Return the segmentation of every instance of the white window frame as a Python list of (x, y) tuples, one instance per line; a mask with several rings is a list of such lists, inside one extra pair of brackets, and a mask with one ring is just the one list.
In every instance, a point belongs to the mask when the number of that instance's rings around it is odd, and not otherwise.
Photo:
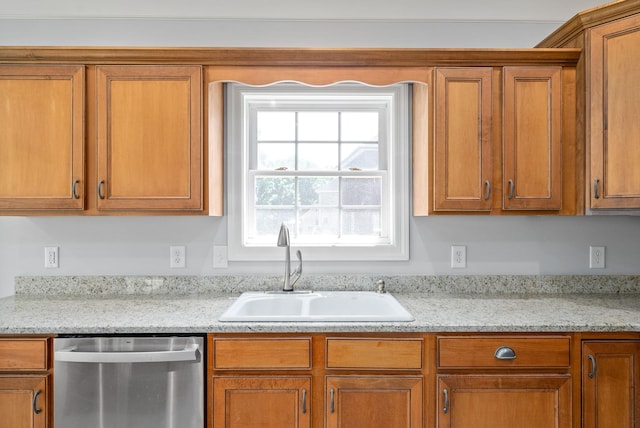
[[(389, 128), (379, 148), (383, 152), (378, 170), (372, 171), (373, 175), (384, 177), (382, 183), (388, 183), (388, 187), (383, 185), (382, 205), (388, 205), (388, 212), (383, 217), (389, 236), (382, 241), (374, 240), (357, 244), (332, 242), (326, 245), (298, 243), (292, 235), (292, 247), (302, 250), (304, 260), (328, 261), (409, 260), (409, 205), (410, 87), (407, 83), (381, 87), (374, 87), (361, 84), (343, 83), (325, 87), (315, 87), (282, 83), (265, 87), (250, 86), (236, 83), (225, 84), (226, 114), (227, 189), (228, 223), (228, 260), (251, 261), (282, 260), (282, 249), (276, 246), (278, 230), (274, 230), (272, 242), (247, 242), (246, 228), (251, 216), (247, 211), (247, 201), (251, 201), (253, 190), (249, 186), (255, 174), (251, 158), (251, 126), (247, 118), (251, 113), (253, 104), (269, 101), (274, 98), (292, 98), (304, 94), (320, 102), (327, 97), (342, 97), (346, 101), (351, 96), (367, 96), (380, 99), (387, 99), (390, 107)], [(337, 171), (341, 176), (350, 174), (345, 171)]]

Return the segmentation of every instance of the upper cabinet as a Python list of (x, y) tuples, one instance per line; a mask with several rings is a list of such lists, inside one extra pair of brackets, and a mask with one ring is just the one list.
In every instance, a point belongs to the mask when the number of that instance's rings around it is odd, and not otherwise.
[(631, 17), (595, 27), (589, 31), (587, 42), (588, 77), (589, 86), (588, 97), (590, 101), (587, 108), (588, 126), (588, 149), (590, 153), (590, 204), (592, 209), (609, 208), (640, 208), (640, 120), (640, 61), (640, 14)]
[(84, 98), (85, 70), (84, 66), (32, 65), (0, 65), (0, 211), (29, 210), (82, 210), (84, 206), (84, 190), (86, 185), (84, 177)]
[(640, 51), (640, 0), (627, 0), (612, 3), (580, 13), (544, 40), (537, 46), (548, 48), (562, 48), (566, 47), (583, 49), (584, 54), (577, 67), (577, 125), (576, 130), (578, 142), (585, 144), (585, 170), (583, 185), (587, 213), (596, 213), (600, 211), (623, 210), (637, 212), (640, 207), (640, 104), (640, 69), (639, 65)]
[(203, 169), (201, 108), (201, 66), (98, 66), (96, 70), (97, 116), (97, 210), (201, 210), (203, 202)]
[(484, 67), (470, 68), (436, 68), (434, 161), (433, 159), (434, 183), (434, 211), (457, 211), (462, 210), (487, 211), (491, 210), (492, 160), (491, 128), (492, 88), (492, 68)]
[[(558, 65), (548, 66), (521, 66), (441, 68), (435, 70), (433, 150), (426, 150), (422, 147), (429, 144), (428, 138), (417, 138), (414, 130), (414, 215), (462, 213), (495, 214), (554, 214), (573, 215), (581, 213), (581, 195), (576, 185), (579, 174), (575, 133), (575, 67)], [(425, 175), (433, 181), (427, 186), (418, 180)]]
[(562, 67), (505, 67), (504, 72), (503, 177), (503, 210), (560, 210), (562, 206), (562, 129)]

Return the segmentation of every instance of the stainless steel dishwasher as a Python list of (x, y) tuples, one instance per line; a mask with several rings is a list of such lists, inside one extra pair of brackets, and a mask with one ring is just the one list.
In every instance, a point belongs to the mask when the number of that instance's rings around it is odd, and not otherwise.
[(54, 339), (54, 419), (56, 427), (65, 428), (204, 428), (204, 386), (203, 337), (172, 337), (67, 337)]

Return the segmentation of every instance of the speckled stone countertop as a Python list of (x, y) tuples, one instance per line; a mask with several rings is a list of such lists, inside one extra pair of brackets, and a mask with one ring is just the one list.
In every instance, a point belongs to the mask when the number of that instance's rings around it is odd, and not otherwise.
[(0, 334), (66, 334), (255, 332), (640, 332), (640, 276), (601, 277), (585, 276), (558, 277), (554, 276), (490, 276), (394, 277), (376, 278), (360, 276), (355, 277), (314, 277), (301, 284), (299, 288), (330, 289), (372, 289), (376, 279), (384, 279), (388, 289), (416, 319), (411, 322), (296, 322), (247, 323), (218, 321), (219, 317), (242, 291), (261, 289), (277, 289), (278, 278), (208, 277), (16, 277), (16, 295), (0, 299)]

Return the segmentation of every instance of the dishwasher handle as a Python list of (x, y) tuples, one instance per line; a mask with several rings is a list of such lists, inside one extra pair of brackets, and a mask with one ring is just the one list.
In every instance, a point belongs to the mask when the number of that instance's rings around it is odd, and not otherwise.
[(92, 352), (82, 352), (78, 351), (73, 347), (62, 349), (55, 352), (55, 360), (65, 362), (94, 363), (137, 363), (160, 362), (181, 362), (198, 361), (200, 356), (199, 347), (197, 344), (192, 344), (180, 350), (164, 351), (117, 352), (102, 352), (98, 351)]

